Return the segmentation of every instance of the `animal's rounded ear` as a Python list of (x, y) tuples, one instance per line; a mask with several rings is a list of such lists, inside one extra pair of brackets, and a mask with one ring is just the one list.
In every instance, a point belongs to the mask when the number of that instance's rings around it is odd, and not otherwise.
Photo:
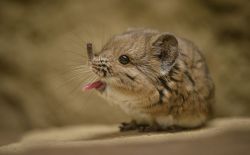
[(172, 34), (166, 33), (164, 33), (158, 36), (157, 37), (153, 44), (153, 46), (160, 46), (164, 47), (163, 46), (167, 47), (169, 46), (176, 47), (178, 46), (178, 42), (176, 37)]
[(172, 34), (167, 33), (163, 33), (163, 34), (158, 35), (154, 42), (153, 42), (152, 46), (154, 53), (154, 55), (158, 57), (160, 59), (161, 63), (161, 70), (164, 72), (168, 72), (174, 63), (179, 54), (178, 43), (178, 41), (176, 37)]

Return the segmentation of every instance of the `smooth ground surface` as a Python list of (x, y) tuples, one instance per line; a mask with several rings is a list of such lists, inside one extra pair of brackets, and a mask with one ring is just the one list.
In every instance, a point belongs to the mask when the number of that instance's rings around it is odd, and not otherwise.
[(66, 127), (41, 131), (35, 131), (25, 134), (19, 142), (9, 144), (1, 147), (0, 152), (3, 154), (61, 154), (104, 154), (155, 154), (153, 153), (162, 154), (213, 154), (245, 154), (249, 153), (250, 141), (250, 118), (223, 118), (217, 119), (210, 122), (207, 127), (197, 130), (174, 133), (142, 133), (132, 132), (120, 133), (118, 130), (117, 125), (107, 126), (103, 125)]

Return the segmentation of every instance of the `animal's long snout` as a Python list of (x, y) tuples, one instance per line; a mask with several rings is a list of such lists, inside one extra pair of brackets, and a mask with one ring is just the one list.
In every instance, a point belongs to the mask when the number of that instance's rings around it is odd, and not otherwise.
[(87, 43), (87, 52), (88, 60), (91, 62), (93, 59), (94, 55), (93, 50), (92, 43)]

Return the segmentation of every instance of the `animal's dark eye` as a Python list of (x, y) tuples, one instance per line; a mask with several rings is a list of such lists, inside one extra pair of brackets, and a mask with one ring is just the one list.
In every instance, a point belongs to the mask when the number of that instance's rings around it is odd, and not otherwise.
[(130, 61), (128, 56), (126, 55), (121, 55), (119, 58), (119, 62), (124, 65), (129, 63)]

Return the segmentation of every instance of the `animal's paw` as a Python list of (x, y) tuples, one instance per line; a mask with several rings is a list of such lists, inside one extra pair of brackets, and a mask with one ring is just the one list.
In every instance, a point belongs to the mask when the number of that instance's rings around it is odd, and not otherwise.
[(136, 121), (132, 121), (128, 123), (126, 122), (121, 123), (119, 127), (121, 132), (124, 132), (133, 130), (137, 130), (139, 132), (170, 132), (168, 133), (178, 132), (186, 130), (188, 130), (188, 128), (184, 128), (179, 126), (175, 126), (163, 127), (157, 124), (150, 124), (152, 125), (146, 124), (137, 124)]
[(162, 129), (158, 126), (156, 125), (152, 125), (142, 124), (137, 126), (139, 127), (137, 128), (139, 132), (157, 132), (161, 130)]
[(122, 122), (119, 127), (121, 132), (129, 131), (134, 130), (138, 129), (137, 128), (137, 125), (135, 121), (132, 121), (128, 123), (124, 122)]

